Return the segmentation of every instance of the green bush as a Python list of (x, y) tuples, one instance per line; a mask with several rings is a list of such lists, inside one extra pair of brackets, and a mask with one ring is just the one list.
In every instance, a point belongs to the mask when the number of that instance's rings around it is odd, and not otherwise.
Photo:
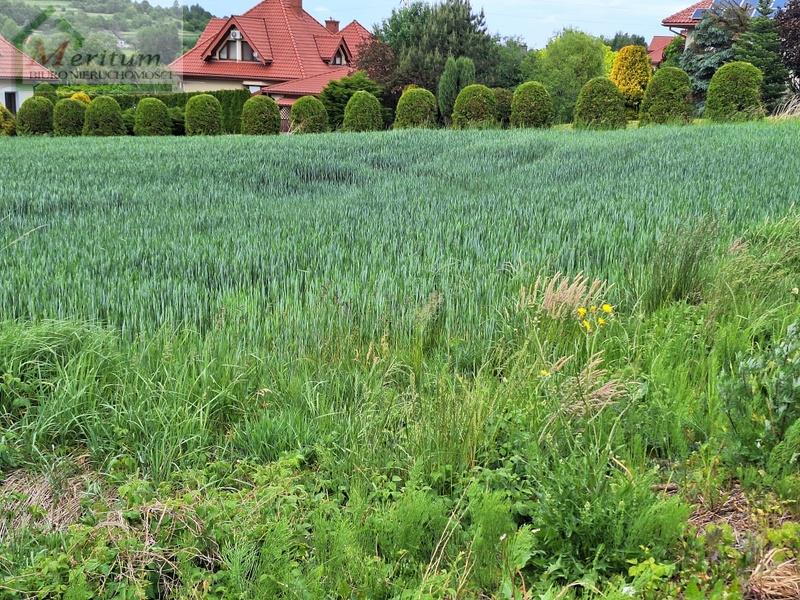
[(185, 135), (185, 115), (184, 110), (180, 107), (174, 107), (167, 110), (171, 121), (172, 134), (176, 136), (181, 136)]
[(135, 134), (136, 108), (129, 108), (122, 111), (122, 116), (123, 122), (125, 126), (125, 135), (134, 136)]
[(657, 70), (647, 87), (642, 101), (639, 119), (641, 125), (654, 124), (687, 124), (692, 122), (694, 115), (694, 107), (692, 101), (692, 91), (691, 80), (687, 73), (676, 67), (663, 67)]
[(190, 98), (186, 105), (185, 112), (185, 129), (186, 135), (192, 136), (199, 135), (219, 135), (222, 131), (222, 108), (220, 102), (214, 96), (207, 94), (201, 94)]
[(245, 135), (279, 135), (281, 124), (280, 110), (275, 100), (267, 96), (261, 95), (250, 97), (244, 105), (241, 118), (241, 133)]
[(141, 100), (136, 109), (135, 116), (134, 133), (138, 136), (165, 136), (172, 134), (172, 122), (166, 105), (161, 101), (155, 98), (146, 98)]
[(496, 106), (496, 117), (497, 121), (501, 126), (505, 127), (509, 126), (511, 118), (513, 99), (514, 94), (511, 90), (504, 88), (493, 88), (493, 92), (495, 96)]
[(55, 106), (59, 99), (56, 92), (56, 88), (52, 84), (44, 82), (37, 85), (34, 89), (34, 95), (38, 97), (42, 97), (47, 99)]
[(520, 85), (514, 92), (511, 111), (511, 125), (516, 128), (545, 128), (550, 126), (554, 118), (554, 109), (552, 99), (542, 83), (532, 81)]
[(763, 79), (763, 74), (758, 68), (749, 63), (741, 62), (732, 62), (721, 67), (713, 76), (708, 90), (704, 117), (716, 122), (738, 122), (759, 119), (764, 116), (761, 94)]
[(335, 130), (342, 126), (346, 107), (353, 95), (358, 91), (366, 91), (379, 98), (384, 89), (360, 70), (351, 75), (336, 81), (331, 81), (323, 90), (320, 95), (320, 99), (325, 106), (328, 116), (330, 127)]
[(328, 131), (328, 114), (324, 104), (321, 100), (313, 96), (306, 96), (299, 99), (292, 105), (290, 119), (292, 133), (301, 134), (305, 134), (322, 133)]
[(579, 129), (612, 130), (626, 127), (627, 123), (625, 101), (620, 91), (610, 79), (603, 77), (599, 77), (589, 81), (580, 92), (576, 106), (574, 126)]
[(16, 122), (17, 133), (22, 136), (47, 135), (51, 134), (53, 130), (53, 104), (46, 98), (42, 96), (34, 96), (25, 100), (20, 107), (17, 114), (17, 124)]
[(495, 96), (491, 89), (481, 84), (473, 84), (460, 91), (455, 103), (452, 118), (453, 127), (460, 129), (475, 128), (488, 128), (496, 126), (496, 112), (497, 108)]
[(86, 110), (85, 120), (83, 130), (83, 135), (88, 136), (97, 136), (102, 137), (127, 135), (127, 130), (123, 118), (121, 108), (114, 98), (107, 96), (99, 96), (93, 100)]
[(398, 129), (413, 128), (430, 128), (436, 126), (437, 118), (437, 102), (434, 94), (424, 88), (414, 87), (404, 92), (397, 105), (394, 127)]
[(55, 136), (81, 136), (84, 123), (85, 113), (87, 109), (87, 105), (78, 100), (70, 98), (66, 98), (58, 101), (54, 108), (53, 121)]
[(368, 92), (364, 91), (356, 91), (348, 102), (345, 109), (343, 124), (343, 130), (353, 132), (360, 132), (377, 131), (383, 129), (383, 120), (382, 109), (379, 101), (375, 96)]
[(6, 137), (15, 135), (16, 131), (16, 121), (14, 115), (4, 106), (0, 105), (0, 137)]

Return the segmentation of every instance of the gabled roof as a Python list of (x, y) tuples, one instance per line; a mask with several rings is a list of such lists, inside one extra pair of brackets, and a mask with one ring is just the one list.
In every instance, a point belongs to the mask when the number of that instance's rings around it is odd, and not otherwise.
[(54, 73), (16, 48), (11, 42), (0, 36), (0, 79), (12, 80), (35, 81), (50, 81), (59, 79)]
[(266, 86), (261, 89), (262, 93), (273, 95), (300, 96), (320, 94), (330, 81), (337, 81), (353, 73), (353, 69), (349, 67), (337, 67), (339, 68), (321, 74), (306, 78), (286, 81), (281, 83)]
[(710, 10), (715, 0), (700, 0), (700, 1), (668, 17), (662, 21), (662, 25), (666, 27), (688, 27), (692, 28), (697, 26), (703, 18), (696, 18), (696, 11), (701, 10)]
[(663, 62), (665, 49), (670, 45), (675, 38), (674, 36), (654, 36), (648, 47), (648, 54), (653, 65), (658, 66)]
[[(372, 34), (355, 21), (338, 33), (333, 33), (302, 9), (300, 0), (264, 0), (242, 15), (224, 19), (212, 19), (194, 47), (171, 64), (170, 68), (179, 75), (214, 78), (243, 78), (253, 80), (282, 82), (288, 80), (305, 79), (326, 74), (333, 75), (342, 68), (329, 64), (340, 47), (344, 47), (351, 61), (357, 59), (359, 45)], [(242, 32), (243, 37), (259, 54), (259, 61), (223, 61), (212, 58), (214, 52), (234, 26)]]

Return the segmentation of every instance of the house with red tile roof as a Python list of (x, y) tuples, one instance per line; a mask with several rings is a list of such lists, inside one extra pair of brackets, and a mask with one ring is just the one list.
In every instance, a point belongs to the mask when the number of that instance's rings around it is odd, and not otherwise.
[(654, 67), (659, 67), (664, 60), (664, 53), (666, 49), (672, 42), (675, 38), (675, 36), (654, 36), (648, 47), (648, 52), (651, 62)]
[(36, 83), (51, 81), (56, 82), (58, 78), (54, 73), (25, 54), (15, 47), (11, 42), (0, 36), (0, 103), (14, 114), (22, 102), (33, 95)]
[(648, 53), (654, 66), (658, 67), (663, 61), (663, 53), (666, 48), (676, 36), (683, 36), (686, 40), (687, 46), (691, 44), (691, 39), (694, 31), (700, 23), (708, 10), (712, 8), (716, 0), (701, 0), (662, 20), (662, 25), (670, 30), (675, 35), (671, 36), (654, 36), (648, 47)]
[(372, 38), (372, 34), (356, 20), (341, 29), (338, 21), (329, 18), (323, 25), (303, 9), (302, 0), (264, 0), (244, 14), (211, 20), (193, 48), (172, 63), (169, 68), (180, 77), (185, 91), (204, 91), (247, 88), (254, 93), (262, 93), (274, 97), (285, 112), (301, 96), (319, 94), (330, 81), (338, 80), (352, 72), (362, 44)]

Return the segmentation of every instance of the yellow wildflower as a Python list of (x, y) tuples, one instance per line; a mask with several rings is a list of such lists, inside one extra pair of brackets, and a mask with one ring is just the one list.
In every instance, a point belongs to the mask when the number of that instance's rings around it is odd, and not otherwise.
[(606, 303), (602, 305), (602, 310), (605, 314), (612, 315), (614, 311), (613, 306), (607, 303)]
[(597, 323), (600, 328), (601, 327), (605, 326), (607, 323), (605, 319), (601, 317), (597, 319)]
[(592, 330), (592, 324), (586, 319), (584, 319), (581, 324), (581, 325), (587, 332), (591, 332)]
[(593, 305), (590, 308), (592, 314), (594, 314), (598, 311), (597, 306)]
[(583, 307), (581, 307), (577, 309), (578, 318), (579, 317), (580, 319), (584, 319), (587, 314), (587, 309)]
[(540, 378), (545, 378), (550, 376), (550, 372), (548, 370), (544, 369), (543, 369), (539, 371), (539, 374)]

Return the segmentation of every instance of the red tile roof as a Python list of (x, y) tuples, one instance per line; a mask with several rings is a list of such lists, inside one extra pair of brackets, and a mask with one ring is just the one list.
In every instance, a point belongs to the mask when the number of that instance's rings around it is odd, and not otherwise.
[(261, 92), (270, 95), (280, 95), (295, 96), (316, 95), (320, 94), (327, 84), (332, 81), (336, 81), (352, 73), (353, 69), (349, 67), (340, 67), (337, 69), (330, 71), (307, 78), (292, 80), (263, 87)]
[(708, 10), (712, 7), (714, 0), (702, 0), (668, 17), (662, 21), (662, 25), (666, 27), (695, 27), (702, 20), (693, 18), (696, 11), (700, 9)]
[[(194, 47), (171, 64), (170, 68), (180, 76), (190, 77), (253, 80), (279, 83), (294, 80), (312, 80), (317, 88), (316, 77), (340, 78), (342, 67), (328, 64), (340, 47), (344, 46), (352, 60), (357, 59), (359, 47), (364, 39), (371, 37), (370, 33), (355, 21), (339, 32), (332, 33), (299, 6), (297, 0), (264, 0), (242, 15), (223, 19), (212, 19)], [(245, 38), (258, 53), (259, 61), (223, 61), (213, 59), (212, 55), (232, 27), (239, 29)]]
[(672, 36), (654, 36), (648, 47), (648, 51), (652, 64), (656, 66), (660, 65), (664, 59), (664, 51), (676, 37)]
[(29, 81), (41, 81), (56, 80), (57, 78), (54, 73), (42, 65), (29, 57), (16, 48), (11, 42), (0, 36), (0, 79), (5, 79)]

